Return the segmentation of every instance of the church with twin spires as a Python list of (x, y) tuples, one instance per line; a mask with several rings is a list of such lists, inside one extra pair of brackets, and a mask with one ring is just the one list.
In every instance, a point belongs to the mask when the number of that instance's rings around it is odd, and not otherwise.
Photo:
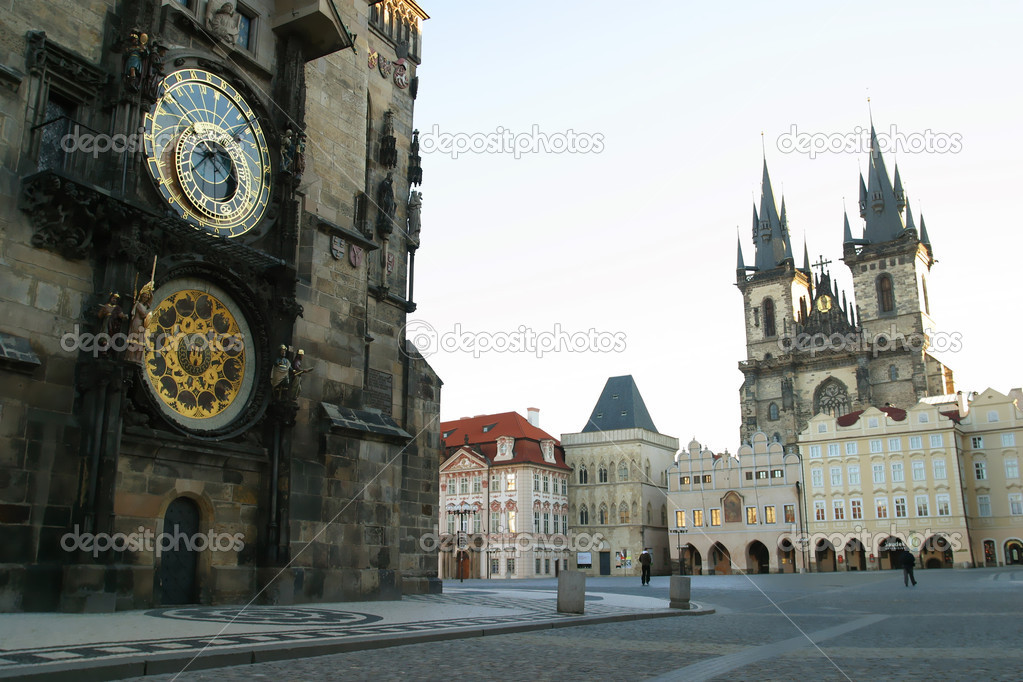
[(929, 335), (935, 326), (931, 317), (926, 285), (935, 258), (922, 215), (917, 227), (897, 166), (890, 178), (872, 125), (868, 175), (859, 179), (859, 212), (862, 224), (855, 234), (845, 214), (842, 260), (849, 269), (854, 287), (851, 298), (836, 288), (824, 259), (812, 266), (804, 243), (801, 266), (796, 264), (789, 231), (784, 197), (777, 208), (765, 158), (760, 207), (753, 207), (752, 230), (755, 253), (752, 265), (746, 266), (739, 239), (735, 282), (743, 296), (747, 355), (738, 365), (745, 378), (740, 389), (741, 442), (749, 442), (758, 429), (790, 449), (813, 416), (822, 412), (838, 416), (873, 405), (909, 407), (924, 397), (955, 393), (953, 373), (929, 352)]

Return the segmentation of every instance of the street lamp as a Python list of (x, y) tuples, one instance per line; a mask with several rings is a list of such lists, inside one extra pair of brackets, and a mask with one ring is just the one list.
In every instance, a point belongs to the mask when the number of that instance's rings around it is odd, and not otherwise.
[(676, 535), (677, 539), (677, 548), (679, 560), (680, 575), (685, 575), (685, 561), (681, 551), (681, 537), (689, 531), (686, 527), (678, 527), (673, 529), (669, 529), (669, 532)]
[(464, 582), (464, 572), (461, 566), (460, 558), (463, 552), (468, 551), (460, 545), (461, 534), (467, 531), (463, 530), (464, 520), (466, 516), (475, 512), (476, 508), (464, 501), (460, 505), (448, 504), (447, 507), (448, 514), (453, 514), (459, 517), (456, 535), (456, 561), (460, 582)]

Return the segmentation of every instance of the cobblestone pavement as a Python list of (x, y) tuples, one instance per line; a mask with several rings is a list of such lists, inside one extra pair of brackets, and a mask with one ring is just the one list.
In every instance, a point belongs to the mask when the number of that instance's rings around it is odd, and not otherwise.
[[(857, 680), (884, 678), (919, 680), (1023, 680), (1023, 569), (995, 569), (919, 571), (917, 588), (904, 588), (900, 572), (751, 576), (702, 576), (693, 578), (693, 599), (718, 608), (718, 614), (694, 618), (667, 618), (585, 626), (408, 646), (179, 674), (178, 680), (310, 680), (314, 679), (433, 680), (496, 678), (515, 680), (586, 680), (614, 678), (677, 680), (782, 680), (831, 678)], [(587, 590), (667, 598), (668, 578), (656, 576), (648, 588), (622, 578), (590, 578)], [(523, 581), (522, 588), (552, 587), (554, 583)], [(137, 678), (141, 681), (172, 680), (174, 675)], [(502, 589), (517, 587), (502, 581)]]

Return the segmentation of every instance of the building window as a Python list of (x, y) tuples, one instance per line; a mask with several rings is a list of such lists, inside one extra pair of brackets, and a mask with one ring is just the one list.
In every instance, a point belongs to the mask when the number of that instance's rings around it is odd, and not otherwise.
[(464, 476), (459, 479), (459, 492), (464, 495), (469, 493), (469, 478)]
[(911, 436), (909, 446), (911, 450), (922, 450), (922, 436)]
[(500, 559), (492, 558), (490, 562), (491, 575), (500, 575)]
[(562, 517), (562, 534), (567, 535), (568, 533), (568, 514), (563, 514)]
[(822, 413), (837, 417), (849, 413), (849, 401), (847, 389), (843, 383), (833, 378), (829, 378), (820, 385), (816, 391), (814, 401), (815, 413)]
[(856, 486), (860, 485), (860, 474), (859, 465), (848, 465), (848, 481), (850, 486)]
[(545, 557), (544, 562), (545, 570), (545, 574), (550, 574), (550, 559)]
[(817, 445), (812, 445), (814, 446), (810, 446), (810, 458), (822, 458), (822, 453), (821, 446)]
[(833, 519), (836, 521), (841, 521), (845, 520), (845, 509), (844, 500), (833, 500)]
[(879, 519), (888, 519), (888, 503), (887, 498), (875, 498), (876, 518)]
[(857, 442), (847, 442), (845, 449), (847, 455), (854, 455), (858, 454), (858, 446)]
[(892, 483), (899, 483), (904, 482), (904, 472), (903, 463), (899, 462), (891, 462)]
[(842, 468), (838, 466), (831, 467), (830, 472), (831, 485), (834, 487), (838, 487), (842, 486)]
[(868, 428), (879, 428), (879, 421), (877, 417), (869, 417), (868, 420)]
[(990, 517), (992, 514), (990, 500), (990, 495), (977, 495), (978, 513), (980, 517)]
[(986, 469), (986, 463), (983, 461), (975, 461), (975, 472), (976, 480), (987, 480)]
[(704, 519), (703, 514), (703, 510), (699, 509), (695, 509), (692, 511), (693, 517), (693, 525), (697, 527), (702, 527)]
[(933, 477), (937, 480), (942, 480), (946, 479), (946, 468), (944, 459), (935, 459), (933, 462)]
[(752, 481), (754, 476), (754, 472), (752, 471), (746, 471), (744, 474), (745, 480), (750, 481)]
[(920, 413), (918, 416), (918, 423), (929, 423), (929, 415), (926, 413)]
[(513, 471), (506, 474), (506, 491), (512, 492), (516, 490), (516, 475)]
[(549, 492), (550, 478), (546, 473), (543, 477), (543, 490), (544, 494)]
[(822, 469), (818, 468), (812, 468), (811, 471), (811, 483), (813, 487), (823, 487), (823, 474)]
[(764, 523), (771, 524), (776, 523), (776, 517), (775, 506), (771, 505), (772, 506), (765, 506), (764, 511)]
[(746, 507), (746, 524), (757, 524), (757, 507)]
[(914, 460), (912, 463), (912, 477), (914, 481), (922, 481), (926, 479), (925, 464), (923, 460)]
[(535, 574), (537, 575), (541, 575), (541, 570), (542, 562), (541, 558), (537, 557), (536, 559), (535, 557)]
[(991, 410), (987, 412), (987, 422), (998, 422), (999, 420), (998, 412), (995, 410)]
[(790, 524), (795, 523), (795, 504), (786, 504), (783, 509), (784, 511), (784, 518), (785, 522)]
[(776, 335), (775, 314), (775, 310), (773, 300), (767, 297), (763, 302), (764, 331), (765, 337), (772, 337)]
[(1019, 475), (1018, 458), (1006, 458), (1004, 463), (1005, 467), (1005, 475), (1006, 479), (1018, 479)]
[(711, 484), (712, 482), (712, 475), (710, 474), (704, 474), (702, 477), (702, 483), (707, 484)]
[(883, 452), (882, 443), (881, 439), (873, 439), (869, 441), (870, 453), (879, 453)]
[(890, 452), (896, 452), (901, 451), (901, 438), (888, 438), (888, 448)]
[(983, 436), (972, 436), (971, 439), (971, 447), (974, 449), (983, 449), (984, 445), (983, 444)]
[(490, 515), (490, 525), (489, 532), (494, 533), (500, 532), (500, 511), (492, 511)]
[(919, 495), (915, 497), (916, 507), (916, 512), (918, 517), (929, 517), (929, 497), (926, 495)]
[(826, 433), (828, 429), (827, 428), (827, 424), (822, 423), (817, 425), (817, 432), (820, 433)]
[(690, 485), (691, 480), (689, 476), (680, 476), (679, 480), (680, 486), (685, 485)]
[(623, 502), (620, 507), (618, 512), (619, 518), (619, 523), (623, 524), (627, 524), (630, 522), (629, 517), (629, 510), (627, 505)]
[(492, 474), (490, 480), (490, 488), (491, 492), (501, 492), (501, 487), (500, 482), (501, 478), (499, 474)]
[(580, 525), (587, 526), (589, 522), (588, 513), (588, 508), (584, 505), (580, 508), (579, 515), (579, 521)]
[(550, 514), (547, 512), (543, 512), (543, 534), (550, 534)]
[(588, 474), (585, 466), (583, 464), (578, 471), (579, 484), (588, 484)]
[(711, 526), (721, 526), (721, 510), (718, 508), (711, 508), (710, 511), (710, 516)]
[(619, 481), (625, 481), (629, 480), (628, 468), (627, 464), (623, 462), (619, 465), (618, 472), (618, 477)]
[(905, 496), (896, 496), (894, 499), (894, 508), (895, 518), (905, 518), (908, 516), (907, 501)]
[(447, 530), (448, 534), (455, 534), (455, 521), (456, 517), (452, 514), (447, 514)]
[(251, 52), (255, 50), (255, 35), (254, 30), (256, 26), (256, 20), (245, 7), (238, 6), (236, 10), (236, 15), (238, 19), (238, 34), (235, 40), (235, 45)]
[(840, 444), (836, 443), (832, 443), (828, 445), (828, 457), (836, 457), (841, 455), (841, 449)]
[(883, 464), (873, 464), (872, 467), (873, 483), (878, 484), (883, 484), (885, 481), (885, 469)]
[(1009, 499), (1010, 515), (1016, 516), (1023, 515), (1023, 493), (1010, 493), (1008, 497)]
[(756, 473), (756, 478), (759, 480), (764, 480), (768, 479), (769, 473), (765, 470), (757, 470)]
[(930, 448), (939, 448), (943, 447), (943, 434), (930, 434)]
[(779, 411), (778, 407), (776, 403), (771, 403), (769, 406), (769, 420), (775, 421), (779, 419)]
[(508, 525), (507, 532), (512, 534), (517, 533), (517, 511), (511, 510), (507, 512)]
[(850, 500), (851, 518), (853, 520), (862, 520), (863, 516), (862, 501), (858, 499)]
[(606, 467), (602, 463), (598, 470), (598, 483), (608, 483), (608, 471)]
[(533, 492), (540, 492), (540, 474), (536, 471), (533, 475)]
[(509, 575), (514, 575), (515, 571), (515, 558), (506, 558), (506, 573)]
[(877, 280), (877, 291), (879, 312), (883, 313), (895, 311), (895, 305), (893, 287), (891, 276), (887, 274), (881, 274)]
[(784, 478), (784, 471), (781, 469), (775, 469), (771, 471), (771, 477), (778, 479)]
[(598, 525), (608, 525), (608, 510), (606, 506), (602, 504), (599, 509), (598, 514)]
[(562, 478), (561, 481), (561, 495), (566, 496), (567, 496), (567, 478)]
[(1015, 433), (1005, 433), (1001, 435), (1001, 439), (1002, 447), (1011, 447), (1015, 446)]
[(937, 516), (950, 516), (950, 496), (947, 494), (936, 494), (936, 502)]
[(686, 527), (686, 514), (685, 510), (676, 510), (676, 527), (681, 528)]
[(482, 480), (480, 476), (474, 476), (472, 480), (472, 489), (473, 493), (481, 493)]
[(890, 381), (894, 381), (898, 380), (899, 376), (898, 369), (895, 365), (890, 365), (888, 370), (889, 376)]
[(814, 501), (814, 512), (816, 521), (826, 521), (826, 509), (824, 501)]

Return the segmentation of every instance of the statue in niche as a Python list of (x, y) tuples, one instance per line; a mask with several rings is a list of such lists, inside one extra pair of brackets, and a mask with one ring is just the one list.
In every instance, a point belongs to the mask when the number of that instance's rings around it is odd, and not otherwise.
[(135, 27), (128, 36), (125, 47), (125, 60), (123, 76), (126, 87), (133, 92), (139, 91), (142, 83), (143, 61), (148, 55), (148, 35)]
[(302, 365), (304, 360), (304, 350), (299, 349), (294, 359), (291, 363), (290, 376), (290, 398), (294, 400), (300, 397), (302, 381), (302, 375), (311, 372), (313, 368), (304, 369)]
[(377, 203), (379, 210), (377, 221), (377, 228), (388, 233), (392, 230), (393, 220), (396, 206), (393, 194), (393, 184), (392, 173), (388, 172), (385, 178), (378, 187), (377, 196)]
[(421, 218), (422, 196), (422, 192), (413, 191), (410, 196), (408, 204), (407, 214), (408, 234), (409, 239), (417, 245), (420, 241)]
[(279, 348), (279, 356), (274, 362), (271, 372), (270, 382), (274, 397), (279, 400), (285, 397), (289, 393), (292, 364), (287, 355), (287, 346), (282, 344)]
[(132, 309), (131, 319), (129, 325), (129, 343), (125, 356), (125, 360), (141, 366), (147, 349), (146, 333), (152, 314), (149, 307), (152, 302), (155, 282), (151, 280), (143, 286), (138, 295)]
[(214, 36), (228, 44), (235, 45), (239, 33), (240, 17), (236, 14), (234, 5), (230, 2), (223, 2), (215, 12), (216, 0), (210, 0), (207, 7), (207, 14), (206, 19), (207, 27)]
[(111, 292), (106, 303), (100, 305), (97, 316), (99, 320), (97, 339), (97, 345), (100, 355), (106, 357), (110, 349), (110, 339), (120, 333), (122, 323), (127, 317), (120, 307), (120, 298), (117, 293)]

